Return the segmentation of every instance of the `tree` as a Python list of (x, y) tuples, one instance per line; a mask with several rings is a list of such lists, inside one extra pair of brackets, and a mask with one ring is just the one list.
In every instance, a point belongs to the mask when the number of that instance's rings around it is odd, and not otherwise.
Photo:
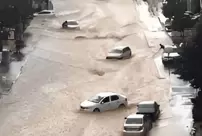
[(184, 29), (183, 25), (184, 27), (183, 22), (184, 24), (183, 20), (185, 19), (181, 20), (183, 18), (184, 14), (184, 13), (186, 10), (186, 1), (172, 0), (168, 0), (167, 2), (163, 4), (163, 12), (164, 16), (170, 19), (172, 18), (173, 20), (172, 25), (172, 29), (176, 31), (180, 31), (182, 34), (183, 36), (184, 34)]
[(176, 0), (169, 0), (165, 2), (164, 1), (162, 9), (163, 13), (163, 15), (167, 18), (171, 19), (174, 15), (174, 9), (176, 4)]

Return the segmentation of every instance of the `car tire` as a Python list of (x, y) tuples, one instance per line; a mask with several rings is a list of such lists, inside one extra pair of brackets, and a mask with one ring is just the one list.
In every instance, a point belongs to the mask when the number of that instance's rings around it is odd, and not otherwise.
[(100, 112), (100, 109), (96, 108), (92, 111), (95, 112)]
[(119, 57), (121, 58), (117, 58), (120, 60), (124, 59), (124, 57)]
[(125, 107), (125, 103), (124, 105), (123, 103), (119, 105), (119, 108), (124, 108)]

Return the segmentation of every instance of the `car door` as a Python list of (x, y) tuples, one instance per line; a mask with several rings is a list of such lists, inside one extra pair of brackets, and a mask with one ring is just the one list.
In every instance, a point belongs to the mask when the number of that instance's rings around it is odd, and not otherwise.
[(101, 111), (105, 111), (110, 109), (110, 97), (108, 97), (110, 96), (106, 97), (101, 101), (100, 106)]
[(121, 103), (120, 102), (119, 96), (117, 95), (112, 95), (111, 97), (110, 95), (111, 101), (110, 106), (112, 107), (109, 109), (114, 109), (118, 108)]

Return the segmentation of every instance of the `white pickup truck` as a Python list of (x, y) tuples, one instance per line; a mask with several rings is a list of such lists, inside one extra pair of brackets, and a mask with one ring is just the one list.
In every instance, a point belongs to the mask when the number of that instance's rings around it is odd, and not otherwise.
[(136, 114), (142, 114), (147, 115), (152, 119), (150, 120), (155, 121), (159, 118), (160, 114), (160, 105), (156, 103), (158, 102), (152, 101), (142, 101), (144, 102), (140, 102), (137, 106), (137, 110)]

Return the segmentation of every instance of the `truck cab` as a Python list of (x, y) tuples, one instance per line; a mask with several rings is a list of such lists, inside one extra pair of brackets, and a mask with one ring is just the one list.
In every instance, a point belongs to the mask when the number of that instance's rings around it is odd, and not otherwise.
[(153, 101), (145, 101), (138, 103), (137, 108), (137, 114), (143, 114), (148, 115), (151, 119), (152, 121), (156, 121), (158, 119), (160, 115), (160, 105), (156, 103), (158, 102)]

